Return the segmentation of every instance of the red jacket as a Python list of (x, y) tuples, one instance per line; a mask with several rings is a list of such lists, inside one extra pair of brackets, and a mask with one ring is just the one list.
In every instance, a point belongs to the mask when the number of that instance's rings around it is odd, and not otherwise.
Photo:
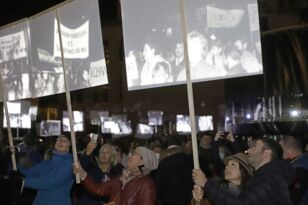
[(102, 183), (98, 183), (94, 181), (91, 177), (87, 176), (85, 180), (82, 181), (82, 184), (86, 189), (88, 191), (94, 195), (99, 196), (109, 196), (110, 202), (114, 202), (115, 205), (155, 205), (156, 193), (155, 186), (151, 178), (147, 176), (136, 177), (130, 181), (125, 185), (124, 189), (122, 189), (122, 184), (118, 177), (114, 178), (109, 181)]

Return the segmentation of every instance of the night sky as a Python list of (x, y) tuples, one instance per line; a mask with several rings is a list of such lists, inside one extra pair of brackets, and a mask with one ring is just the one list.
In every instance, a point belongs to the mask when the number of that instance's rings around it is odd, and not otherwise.
[[(5, 2), (5, 4), (1, 4), (0, 9), (0, 27), (5, 25), (19, 20), (25, 18), (29, 17), (47, 9), (60, 3), (65, 1), (63, 0), (10, 0)], [(99, 0), (101, 15), (102, 22), (115, 19), (117, 15), (116, 15), (118, 0)]]

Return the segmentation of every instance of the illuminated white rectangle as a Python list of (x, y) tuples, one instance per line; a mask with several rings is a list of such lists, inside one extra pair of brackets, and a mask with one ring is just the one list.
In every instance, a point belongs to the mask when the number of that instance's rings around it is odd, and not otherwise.
[[(9, 115), (10, 120), (10, 124), (11, 128), (23, 128), (30, 129), (31, 127), (30, 105), (30, 102), (28, 101), (16, 101), (14, 102), (8, 102), (7, 104)], [(7, 128), (7, 123), (6, 116), (5, 114), (3, 117), (3, 127)]]
[[(74, 123), (74, 131), (77, 132), (83, 132), (84, 130), (84, 113), (81, 111), (73, 111)], [(63, 117), (62, 121), (63, 131), (65, 132), (69, 132), (70, 130), (70, 124), (69, 120), (68, 113), (67, 111), (63, 111)]]
[(2, 73), (4, 87), (7, 94), (7, 100), (11, 101), (14, 100), (23, 99), (32, 97), (31, 84), (32, 81), (30, 73), (31, 67), (30, 63), (29, 34), (29, 25), (27, 20), (14, 24), (6, 28), (0, 30), (0, 69)]
[[(192, 82), (197, 82), (230, 78), (262, 74), (263, 72), (258, 16), (258, 11), (257, 0), (248, 0), (244, 2), (241, 0), (224, 0), (213, 3), (213, 1), (207, 0), (196, 0), (192, 1), (185, 1), (188, 29), (187, 34), (189, 62), (190, 64)], [(122, 1), (122, 16), (127, 82), (128, 90), (132, 90), (180, 84), (186, 83), (186, 73), (184, 64), (182, 32), (180, 19), (179, 4), (179, 0), (131, 0)]]
[(207, 116), (201, 116), (197, 117), (197, 123), (199, 132), (200, 131), (212, 131), (214, 129), (213, 124), (213, 117), (209, 115)]
[(45, 136), (43, 137), (50, 136), (57, 136), (61, 135), (61, 121), (59, 120), (48, 120), (46, 121), (41, 121), (40, 126), (40, 136)]
[(151, 125), (163, 125), (163, 112), (161, 111), (148, 111), (148, 124)]
[[(108, 84), (106, 65), (102, 35), (98, 0), (76, 0), (67, 3), (58, 9), (59, 13), (64, 58), (68, 65), (69, 76), (68, 81), (70, 90), (76, 90), (101, 85)], [(61, 56), (59, 39), (55, 38), (53, 42), (53, 57)], [(54, 32), (54, 36), (58, 35), (57, 24), (54, 20), (53, 26), (55, 27)]]

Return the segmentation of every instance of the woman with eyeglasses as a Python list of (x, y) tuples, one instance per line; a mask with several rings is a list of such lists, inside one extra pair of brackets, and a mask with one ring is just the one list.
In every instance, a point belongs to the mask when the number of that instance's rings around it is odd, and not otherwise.
[(151, 171), (157, 168), (158, 164), (158, 160), (154, 152), (144, 147), (137, 147), (129, 158), (128, 160), (127, 167), (123, 172), (122, 175), (105, 182), (95, 182), (80, 165), (73, 165), (73, 171), (75, 174), (79, 174), (82, 181), (81, 183), (87, 191), (96, 196), (109, 196), (109, 204), (118, 205), (155, 205), (156, 192), (154, 183), (150, 177), (148, 176)]
[[(101, 146), (97, 155), (93, 157), (93, 151), (97, 146), (97, 142), (91, 139), (86, 148), (85, 152), (81, 155), (80, 159), (80, 163), (83, 168), (94, 181), (99, 182), (103, 181), (107, 181), (113, 178), (122, 174), (122, 170), (125, 169), (123, 165), (117, 162), (117, 153), (116, 149), (112, 146), (108, 144), (104, 144)], [(103, 204), (108, 201), (108, 197), (97, 197), (93, 196), (86, 191), (82, 190), (81, 197), (77, 201), (77, 205), (99, 205)], [(76, 190), (77, 192), (81, 190)]]

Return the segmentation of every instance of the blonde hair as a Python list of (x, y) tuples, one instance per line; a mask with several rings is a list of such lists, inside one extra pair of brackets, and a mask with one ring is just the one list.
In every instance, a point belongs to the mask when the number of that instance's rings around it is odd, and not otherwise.
[(101, 153), (104, 148), (110, 149), (111, 151), (111, 157), (110, 161), (112, 166), (116, 165), (118, 162), (117, 163), (117, 159), (116, 155), (117, 153), (116, 149), (111, 145), (109, 144), (106, 144), (102, 145), (99, 151), (99, 155)]

